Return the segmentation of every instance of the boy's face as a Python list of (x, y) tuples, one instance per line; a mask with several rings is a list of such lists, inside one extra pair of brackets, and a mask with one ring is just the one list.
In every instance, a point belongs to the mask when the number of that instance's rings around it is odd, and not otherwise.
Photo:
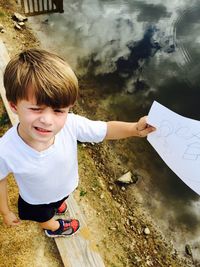
[(67, 117), (70, 107), (68, 107), (57, 109), (53, 109), (50, 107), (44, 105), (38, 106), (35, 98), (34, 97), (28, 100), (21, 100), (16, 104), (10, 103), (11, 108), (13, 112), (17, 114), (20, 122), (18, 130), (19, 134), (24, 141), (29, 145), (35, 149), (41, 151), (46, 149), (53, 144), (55, 135), (62, 129), (66, 121)]

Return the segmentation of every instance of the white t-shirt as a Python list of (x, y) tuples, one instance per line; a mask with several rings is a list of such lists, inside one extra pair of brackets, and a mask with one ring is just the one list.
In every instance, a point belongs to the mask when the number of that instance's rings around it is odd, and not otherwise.
[(60, 200), (74, 191), (78, 184), (78, 171), (77, 148), (77, 140), (83, 142), (101, 142), (105, 137), (107, 130), (107, 124), (102, 121), (92, 121), (81, 116), (69, 113), (67, 118), (67, 122), (63, 128), (55, 137), (54, 144), (46, 150), (41, 152), (36, 151), (24, 142), (18, 134), (16, 125), (9, 129), (1, 139), (0, 137), (0, 179), (2, 179), (10, 173), (13, 173), (19, 188), (19, 192), (22, 198), (27, 202), (31, 204), (46, 204)]

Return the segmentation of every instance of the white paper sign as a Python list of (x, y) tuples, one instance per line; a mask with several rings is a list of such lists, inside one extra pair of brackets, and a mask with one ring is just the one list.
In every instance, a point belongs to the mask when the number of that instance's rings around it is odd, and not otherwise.
[(158, 129), (154, 133), (149, 134), (147, 139), (154, 148), (165, 162), (183, 181), (186, 184), (198, 194), (200, 195), (200, 121), (198, 121), (181, 116), (172, 111), (155, 101), (152, 106), (148, 115), (148, 123)]

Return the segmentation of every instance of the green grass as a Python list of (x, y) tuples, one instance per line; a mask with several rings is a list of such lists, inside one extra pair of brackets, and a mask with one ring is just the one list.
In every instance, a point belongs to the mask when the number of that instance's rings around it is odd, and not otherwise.
[(87, 193), (88, 192), (82, 189), (80, 191), (80, 197), (84, 197)]
[(5, 13), (0, 10), (0, 17), (4, 17), (5, 15)]

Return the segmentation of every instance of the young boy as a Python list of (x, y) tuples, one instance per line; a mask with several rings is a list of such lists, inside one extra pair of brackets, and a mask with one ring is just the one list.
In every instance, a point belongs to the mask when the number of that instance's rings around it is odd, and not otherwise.
[(32, 220), (38, 222), (49, 237), (68, 236), (73, 234), (79, 229), (79, 221), (75, 219), (70, 219), (66, 220), (62, 219), (55, 220), (53, 215), (63, 213), (67, 208), (65, 201), (78, 185), (77, 140), (83, 142), (100, 142), (106, 139), (117, 139), (135, 136), (144, 137), (155, 129), (146, 123), (146, 117), (142, 117), (137, 123), (132, 123), (112, 121), (108, 122), (98, 121), (92, 121), (81, 116), (69, 113), (70, 108), (74, 105), (78, 94), (78, 82), (76, 77), (69, 65), (58, 56), (43, 50), (35, 49), (30, 49), (21, 53), (10, 60), (5, 70), (4, 77), (4, 83), (7, 99), (13, 112), (18, 115), (19, 123), (8, 130), (0, 140), (0, 210), (5, 224), (12, 226), (19, 224), (19, 220), (13, 212), (9, 209), (7, 195), (7, 184), (6, 177), (9, 173), (13, 173), (19, 188), (18, 210), (20, 220)]

